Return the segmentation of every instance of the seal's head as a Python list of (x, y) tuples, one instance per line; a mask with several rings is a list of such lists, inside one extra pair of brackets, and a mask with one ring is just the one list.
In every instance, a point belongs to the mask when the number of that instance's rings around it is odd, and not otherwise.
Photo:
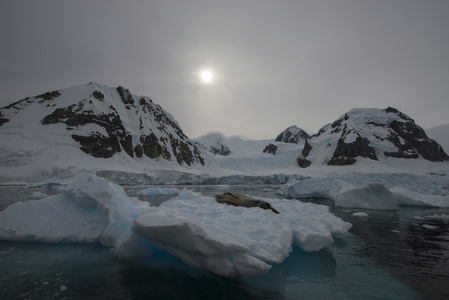
[(271, 205), (269, 203), (260, 201), (258, 206), (263, 209), (271, 209)]
[(273, 211), (274, 213), (279, 214), (279, 212), (272, 207), (270, 203), (264, 201), (260, 201), (258, 206), (263, 209), (269, 209)]

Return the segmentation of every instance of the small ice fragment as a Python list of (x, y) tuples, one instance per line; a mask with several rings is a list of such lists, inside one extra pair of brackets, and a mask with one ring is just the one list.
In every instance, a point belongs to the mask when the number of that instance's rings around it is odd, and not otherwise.
[(64, 291), (67, 290), (67, 286), (63, 285), (62, 284), (59, 288), (62, 293)]
[(424, 228), (432, 230), (437, 229), (438, 229), (438, 226), (431, 225), (427, 224), (422, 224), (424, 225), (420, 225)]
[(355, 212), (357, 213), (353, 213), (352, 216), (357, 217), (368, 217), (368, 214), (363, 212)]
[(17, 275), (21, 276), (31, 273), (31, 271), (29, 270), (22, 272)]

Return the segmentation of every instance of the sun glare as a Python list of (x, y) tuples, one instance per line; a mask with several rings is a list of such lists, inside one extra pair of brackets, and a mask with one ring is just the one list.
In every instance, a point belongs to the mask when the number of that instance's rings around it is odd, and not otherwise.
[(209, 70), (202, 70), (200, 73), (200, 78), (202, 83), (208, 84), (212, 82), (213, 78), (213, 73)]

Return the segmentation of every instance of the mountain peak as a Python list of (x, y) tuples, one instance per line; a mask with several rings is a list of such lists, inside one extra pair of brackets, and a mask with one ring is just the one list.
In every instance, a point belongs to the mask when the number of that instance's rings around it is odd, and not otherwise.
[(114, 88), (92, 82), (65, 89), (53, 91), (36, 96), (26, 98), (0, 109), (0, 129), (9, 130), (15, 126), (23, 126), (23, 136), (32, 135), (39, 139), (47, 139), (49, 134), (56, 144), (63, 140), (67, 143), (65, 136), (69, 136), (82, 151), (97, 158), (109, 158), (123, 150), (132, 158), (140, 158), (144, 156), (152, 159), (157, 158), (168, 160), (174, 160), (181, 164), (191, 165), (196, 163), (205, 164), (199, 151), (183, 132), (179, 125), (171, 115), (147, 97), (132, 95), (129, 90), (121, 86)]
[(275, 141), (279, 142), (290, 143), (298, 144), (308, 139), (309, 135), (303, 130), (295, 125), (292, 125), (286, 129), (276, 137)]
[(356, 163), (358, 158), (365, 158), (373, 160), (385, 159), (390, 157), (397, 158), (416, 159), (420, 157), (433, 162), (448, 161), (449, 157), (438, 143), (428, 137), (423, 129), (416, 124), (409, 116), (392, 107), (384, 109), (368, 108), (358, 108), (352, 109), (333, 122), (323, 127), (307, 141), (302, 154), (298, 159), (298, 164), (302, 167), (308, 167), (314, 160), (323, 162), (328, 165), (350, 165)]

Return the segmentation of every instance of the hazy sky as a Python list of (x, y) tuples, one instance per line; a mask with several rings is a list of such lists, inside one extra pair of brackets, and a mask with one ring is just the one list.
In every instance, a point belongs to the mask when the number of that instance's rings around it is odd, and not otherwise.
[[(35, 1), (1, 0), (0, 5), (0, 106), (31, 96), (92, 81), (114, 87), (122, 84), (134, 94), (149, 96), (174, 116), (188, 136), (192, 138), (211, 131), (220, 131), (227, 135), (243, 135), (253, 139), (273, 138), (293, 123), (312, 134), (353, 107), (397, 107), (425, 128), (449, 123), (449, 0), (360, 0), (224, 1), (161, 0), (157, 1)], [(206, 67), (214, 73), (210, 84), (202, 83), (197, 73)]]

